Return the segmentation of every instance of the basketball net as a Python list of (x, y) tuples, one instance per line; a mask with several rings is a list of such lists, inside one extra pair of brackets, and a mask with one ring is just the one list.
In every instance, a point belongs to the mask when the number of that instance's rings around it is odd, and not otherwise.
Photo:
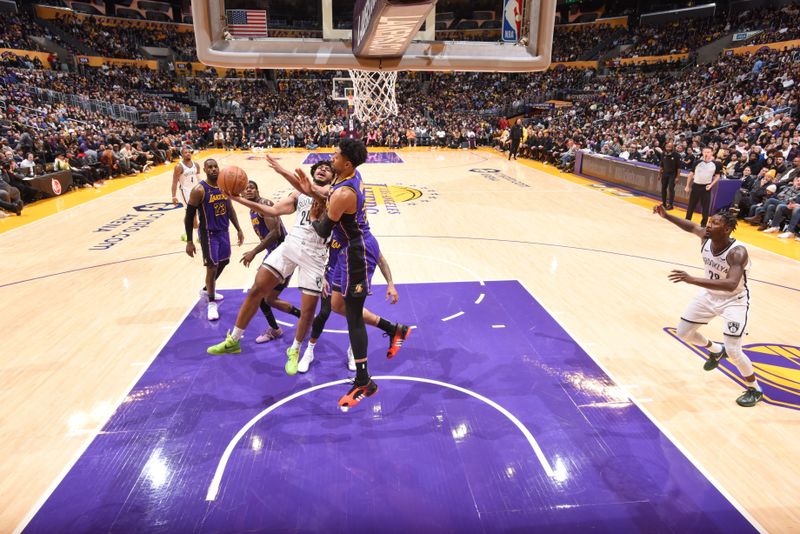
[(352, 104), (354, 109), (353, 114), (360, 122), (379, 122), (391, 116), (396, 116), (398, 112), (395, 90), (397, 75), (397, 71), (372, 71), (350, 70), (349, 74), (353, 82), (353, 93)]

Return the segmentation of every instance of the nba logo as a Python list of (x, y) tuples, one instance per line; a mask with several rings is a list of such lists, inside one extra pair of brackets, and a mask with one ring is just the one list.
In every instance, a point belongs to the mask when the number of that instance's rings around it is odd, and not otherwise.
[(522, 16), (522, 0), (504, 0), (504, 9), (502, 39), (505, 42), (516, 42), (520, 39)]

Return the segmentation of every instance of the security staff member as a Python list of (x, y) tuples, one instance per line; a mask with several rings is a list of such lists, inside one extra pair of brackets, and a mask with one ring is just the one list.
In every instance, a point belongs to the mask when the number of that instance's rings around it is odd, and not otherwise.
[(666, 142), (665, 149), (661, 156), (660, 169), (660, 176), (662, 188), (662, 204), (666, 210), (672, 210), (674, 201), (676, 180), (681, 164), (681, 159), (678, 153), (674, 149), (674, 142)]

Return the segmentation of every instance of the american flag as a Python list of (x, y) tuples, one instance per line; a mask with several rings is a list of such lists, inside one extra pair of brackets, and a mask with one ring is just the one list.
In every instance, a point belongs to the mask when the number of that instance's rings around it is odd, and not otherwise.
[(264, 10), (247, 10), (237, 9), (235, 10), (227, 10), (227, 25), (230, 35), (236, 37), (267, 37), (267, 12)]

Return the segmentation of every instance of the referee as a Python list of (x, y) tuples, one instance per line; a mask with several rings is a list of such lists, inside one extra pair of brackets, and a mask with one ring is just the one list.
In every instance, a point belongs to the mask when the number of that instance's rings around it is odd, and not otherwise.
[(674, 201), (676, 180), (681, 164), (681, 159), (678, 153), (674, 149), (674, 143), (670, 141), (665, 144), (665, 150), (661, 156), (660, 167), (660, 176), (662, 188), (662, 205), (667, 210), (672, 210)]
[(687, 220), (691, 220), (698, 203), (702, 204), (702, 214), (701, 227), (706, 226), (710, 208), (711, 192), (713, 188), (720, 179), (720, 167), (713, 159), (713, 151), (709, 146), (702, 149), (702, 161), (697, 164), (694, 170), (689, 173), (685, 192), (690, 193), (686, 218)]

